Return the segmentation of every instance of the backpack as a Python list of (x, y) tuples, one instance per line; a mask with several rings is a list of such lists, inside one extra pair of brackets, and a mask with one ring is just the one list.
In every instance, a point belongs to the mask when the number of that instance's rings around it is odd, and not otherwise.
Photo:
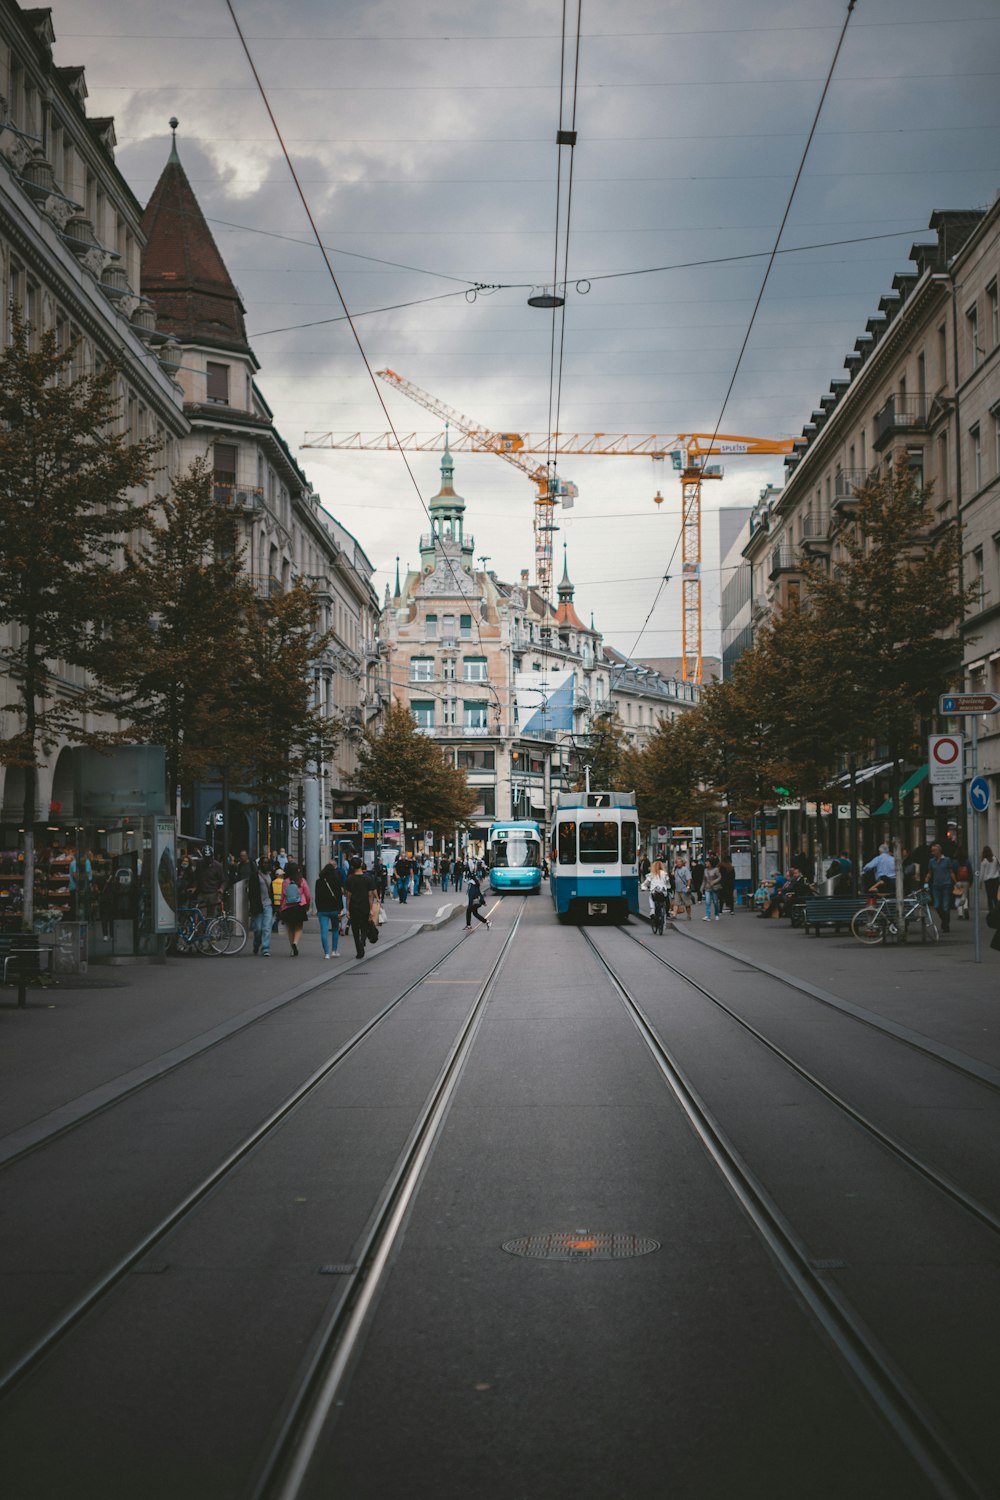
[(297, 883), (293, 881), (289, 881), (285, 889), (284, 896), (284, 904), (287, 906), (295, 906), (301, 904), (301, 896), (299, 887)]

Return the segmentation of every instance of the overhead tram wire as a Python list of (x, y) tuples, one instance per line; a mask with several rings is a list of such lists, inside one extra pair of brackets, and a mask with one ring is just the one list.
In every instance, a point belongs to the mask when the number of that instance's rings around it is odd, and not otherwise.
[[(347, 321), (374, 391), (398, 446), (398, 435), (344, 296), (307, 198), (298, 176), (233, 6), (232, 0), (225, 0), (234, 27), (300, 200)], [(465, 591), (459, 577), (461, 568), (451, 563), (451, 571), (460, 595), (468, 605), (480, 646), (484, 650), (478, 613)], [(433, 532), (433, 521), (414, 472), (401, 447), (400, 454), (414, 490)], [(488, 680), (487, 685), (494, 701), (498, 722), (502, 714), (502, 705), (496, 686)]]
[[(266, 330), (257, 331), (250, 335), (254, 338), (326, 325), (463, 296), (468, 300), (470, 291), (477, 295), (489, 295), (496, 291), (527, 289), (532, 283), (498, 283), (476, 282), (470, 284), (462, 291), (442, 293), (397, 304)], [(596, 282), (679, 270), (714, 266), (755, 259), (773, 257), (775, 252), (766, 250), (723, 257), (717, 257), (617, 272), (601, 273), (575, 279), (579, 282)], [(904, 238), (928, 232), (924, 226), (868, 236), (863, 236), (778, 249), (778, 255), (790, 255), (820, 249), (833, 248), (887, 239)], [(249, 226), (235, 226), (253, 233), (268, 233)], [(310, 242), (294, 239), (293, 243), (304, 245)]]
[[(779, 248), (781, 237), (787, 223), (812, 143), (857, 0), (848, 0), (847, 11), (799, 164), (749, 322), (709, 445), (703, 463), (710, 456), (735, 384), (750, 337)], [(670, 576), (669, 571), (680, 543), (678, 538), (649, 611), (628, 656), (633, 657)], [(682, 536), (684, 522), (682, 517)]]

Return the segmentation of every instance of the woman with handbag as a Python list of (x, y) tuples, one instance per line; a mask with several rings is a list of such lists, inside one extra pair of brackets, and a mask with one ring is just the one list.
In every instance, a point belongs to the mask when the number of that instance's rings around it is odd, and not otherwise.
[(324, 960), (338, 956), (340, 929), (340, 915), (344, 901), (344, 891), (338, 866), (331, 859), (320, 872), (315, 889), (315, 902)]
[(351, 931), (355, 941), (356, 955), (359, 960), (364, 958), (366, 944), (369, 939), (369, 924), (375, 925), (374, 909), (376, 901), (375, 887), (371, 877), (365, 873), (361, 857), (355, 857), (351, 862), (346, 888), (348, 914)]
[(297, 865), (290, 861), (285, 866), (281, 895), (279, 918), (286, 929), (292, 957), (298, 957), (298, 943), (306, 917), (311, 896), (306, 880), (299, 870)]

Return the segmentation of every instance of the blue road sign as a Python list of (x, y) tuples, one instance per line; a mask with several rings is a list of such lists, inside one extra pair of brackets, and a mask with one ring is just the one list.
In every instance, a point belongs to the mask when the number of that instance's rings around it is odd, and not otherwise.
[(990, 804), (991, 796), (989, 783), (985, 777), (977, 776), (971, 781), (969, 788), (969, 803), (973, 810), (981, 813), (986, 811)]

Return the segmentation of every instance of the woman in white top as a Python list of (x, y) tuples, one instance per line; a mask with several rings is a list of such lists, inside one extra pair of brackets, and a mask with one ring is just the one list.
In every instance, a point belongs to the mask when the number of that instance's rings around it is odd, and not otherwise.
[(998, 904), (998, 887), (1000, 887), (1000, 862), (994, 854), (989, 845), (983, 847), (983, 855), (979, 872), (979, 879), (986, 892), (988, 912), (992, 912)]
[(648, 875), (643, 883), (643, 888), (650, 892), (650, 917), (656, 916), (658, 904), (665, 912), (666, 905), (669, 899), (670, 887), (663, 861), (658, 861), (653, 862)]

